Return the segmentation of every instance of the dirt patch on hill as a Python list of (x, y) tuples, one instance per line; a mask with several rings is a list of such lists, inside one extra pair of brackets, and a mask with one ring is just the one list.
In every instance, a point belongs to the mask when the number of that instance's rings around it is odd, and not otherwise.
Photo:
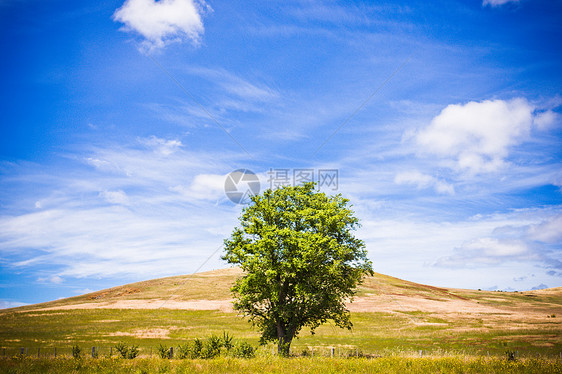
[(50, 307), (37, 310), (61, 310), (84, 309), (174, 309), (197, 310), (219, 310), (225, 312), (232, 312), (232, 300), (206, 300), (186, 301), (164, 300), (151, 299), (147, 300), (122, 300), (103, 302), (96, 302), (65, 305)]
[(137, 338), (146, 339), (170, 339), (169, 334), (170, 330), (162, 328), (155, 328), (153, 329), (136, 330), (132, 332), (116, 332), (108, 334), (110, 336), (129, 336)]

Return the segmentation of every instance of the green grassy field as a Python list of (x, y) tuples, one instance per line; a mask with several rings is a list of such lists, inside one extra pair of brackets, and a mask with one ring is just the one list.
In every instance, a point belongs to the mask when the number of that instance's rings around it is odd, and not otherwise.
[[(59, 353), (68, 352), (75, 343), (82, 347), (100, 347), (105, 350), (119, 342), (139, 345), (142, 353), (147, 354), (161, 343), (173, 347), (190, 339), (206, 337), (212, 334), (220, 335), (225, 330), (235, 337), (257, 345), (259, 334), (242, 318), (234, 314), (217, 311), (124, 309), (78, 309), (70, 310), (35, 311), (3, 313), (0, 338), (9, 355), (17, 353), (23, 346), (35, 355), (38, 348), (46, 355), (57, 347)], [(293, 352), (299, 352), (313, 346), (317, 350), (335, 347), (341, 350), (358, 349), (367, 353), (402, 351), (454, 352), (483, 355), (503, 355), (508, 350), (519, 351), (521, 355), (533, 356), (538, 355), (556, 357), (562, 350), (559, 326), (555, 323), (527, 329), (480, 329), (480, 323), (476, 322), (476, 328), (451, 334), (454, 329), (463, 327), (462, 322), (439, 319), (426, 314), (416, 314), (417, 321), (423, 320), (430, 321), (428, 325), (413, 323), (408, 317), (389, 313), (355, 312), (353, 316), (354, 329), (350, 331), (337, 328), (328, 324), (320, 327), (313, 336), (307, 331), (302, 332), (300, 338), (293, 343)]]
[(389, 374), (418, 373), (426, 372), (433, 373), (533, 373), (540, 374), (561, 373), (562, 365), (559, 361), (535, 358), (510, 361), (504, 359), (465, 357), (458, 356), (433, 358), (388, 357), (373, 359), (356, 358), (350, 359), (292, 358), (276, 358), (266, 357), (251, 359), (220, 358), (209, 360), (183, 360), (141, 359), (129, 360), (104, 358), (76, 360), (72, 359), (18, 359), (0, 360), (0, 368), (3, 372), (28, 374), (37, 373), (178, 373), (206, 372), (211, 373), (284, 373), (288, 372), (311, 373), (381, 373)]

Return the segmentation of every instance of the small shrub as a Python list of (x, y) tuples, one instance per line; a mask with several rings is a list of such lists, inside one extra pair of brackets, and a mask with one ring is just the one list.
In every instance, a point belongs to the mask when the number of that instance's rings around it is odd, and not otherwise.
[(556, 318), (556, 316), (557, 315), (553, 314), (549, 317), (554, 318)]
[(139, 354), (140, 352), (138, 348), (138, 346), (134, 345), (130, 347), (127, 355), (127, 359), (132, 359), (136, 358)]
[(177, 350), (177, 358), (182, 359), (186, 359), (190, 357), (191, 352), (191, 348), (189, 343), (187, 341), (186, 343), (178, 345)]
[(218, 337), (213, 335), (206, 339), (200, 354), (200, 357), (206, 359), (213, 358), (220, 355), (220, 350), (222, 346), (222, 340)]
[(510, 361), (516, 361), (516, 352), (514, 351), (506, 351), (507, 360)]
[(115, 348), (121, 356), (123, 358), (127, 358), (128, 348), (123, 342), (120, 342), (115, 345)]
[(115, 345), (116, 350), (118, 351), (122, 358), (127, 359), (133, 359), (138, 356), (139, 353), (138, 346), (132, 345), (134, 346), (129, 347), (124, 343), (123, 342), (119, 342), (119, 343)]
[(233, 347), (233, 337), (230, 336), (227, 332), (223, 331), (222, 344), (223, 347), (228, 351), (230, 351)]
[(169, 349), (170, 348), (159, 343), (159, 345), (157, 348), (157, 353), (160, 358), (165, 359), (170, 358)]
[(200, 339), (196, 338), (193, 342), (193, 345), (190, 354), (191, 358), (201, 358), (201, 353), (203, 349), (203, 343)]
[(77, 345), (73, 345), (72, 348), (72, 357), (76, 359), (79, 359), (81, 354), (81, 350), (79, 346)]
[(255, 357), (255, 348), (247, 342), (243, 341), (235, 346), (232, 353), (233, 357), (242, 358), (251, 358)]

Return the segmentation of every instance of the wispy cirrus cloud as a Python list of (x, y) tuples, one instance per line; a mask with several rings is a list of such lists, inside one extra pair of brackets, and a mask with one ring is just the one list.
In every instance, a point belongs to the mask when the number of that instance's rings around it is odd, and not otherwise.
[(519, 3), (520, 0), (483, 0), (482, 6), (486, 6), (488, 5), (492, 7), (497, 7), (510, 3)]
[(415, 185), (418, 189), (429, 188), (433, 188), (437, 192), (441, 194), (451, 194), (451, 195), (455, 193), (454, 188), (451, 184), (448, 183), (426, 174), (421, 173), (418, 171), (399, 172), (395, 177), (393, 181), (397, 184), (408, 184)]
[(559, 248), (550, 246), (559, 244), (562, 237), (562, 216), (558, 210), (540, 220), (540, 216), (530, 217), (534, 222), (527, 224), (513, 222), (508, 224), (499, 225), (489, 232), (489, 235), (466, 240), (458, 247), (454, 249), (453, 254), (439, 258), (434, 265), (445, 267), (469, 267), (498, 265), (513, 262), (532, 262), (546, 269), (562, 272), (562, 262), (560, 258)]
[(0, 300), (0, 309), (14, 308), (24, 306), (29, 304), (27, 303), (16, 301)]
[[(43, 170), (43, 175), (37, 175), (31, 166), (18, 169), (16, 181), (32, 179), (34, 185), (43, 183), (43, 178), (49, 181), (49, 188), (36, 189), (31, 186), (25, 193), (27, 197), (41, 202), (27, 208), (19, 206), (11, 213), (6, 210), (0, 218), (0, 250), (8, 267), (18, 269), (49, 268), (38, 277), (38, 282), (62, 284), (73, 278), (128, 276), (148, 278), (160, 275), (186, 273), (199, 265), (218, 248), (233, 226), (239, 208), (228, 201), (221, 187), (225, 176), (232, 169), (229, 165), (220, 161), (224, 155), (189, 151), (176, 139), (152, 137), (138, 139), (132, 144), (91, 149), (79, 158), (69, 155), (70, 159), (76, 159), (81, 162), (66, 167), (63, 179), (60, 170)], [(214, 169), (219, 173), (210, 174)]]

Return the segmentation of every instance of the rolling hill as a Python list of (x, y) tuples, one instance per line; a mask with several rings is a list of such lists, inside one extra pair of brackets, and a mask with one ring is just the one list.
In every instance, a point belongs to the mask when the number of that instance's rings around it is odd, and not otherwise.
[[(528, 292), (497, 292), (435, 287), (411, 282), (377, 273), (359, 287), (357, 297), (348, 306), (351, 311), (354, 328), (350, 331), (339, 329), (329, 323), (320, 327), (314, 336), (303, 330), (295, 346), (331, 346), (359, 347), (363, 349), (401, 349), (462, 350), (476, 353), (489, 352), (502, 353), (507, 349), (516, 349), (524, 352), (554, 355), (562, 350), (562, 287)], [(23, 346), (51, 347), (78, 343), (85, 344), (110, 345), (120, 340), (130, 341), (145, 347), (151, 347), (163, 340), (172, 343), (228, 330), (239, 336), (256, 342), (260, 334), (232, 310), (229, 287), (241, 273), (237, 267), (195, 274), (163, 278), (128, 284), (75, 297), (0, 311), (0, 340), (3, 347), (12, 348)]]

